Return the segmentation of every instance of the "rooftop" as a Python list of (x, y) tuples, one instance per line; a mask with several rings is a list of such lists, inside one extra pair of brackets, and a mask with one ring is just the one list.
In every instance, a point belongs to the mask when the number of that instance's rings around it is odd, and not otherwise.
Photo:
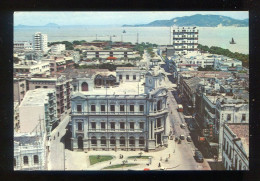
[(187, 74), (191, 74), (189, 75), (194, 76), (202, 78), (227, 78), (231, 76), (232, 76), (232, 74), (228, 72), (216, 71), (186, 71), (178, 73), (182, 75)]
[(40, 89), (31, 90), (27, 91), (27, 92), (20, 106), (35, 106), (40, 105), (38, 106), (42, 105), (48, 101), (48, 96), (47, 98), (48, 93), (52, 93), (55, 92), (55, 89), (48, 89), (38, 88)]
[(243, 124), (233, 123), (229, 123), (231, 124), (227, 124), (227, 125), (231, 131), (235, 134), (237, 138), (240, 138), (243, 145), (243, 147), (247, 155), (249, 154), (249, 124), (247, 123)]
[(36, 142), (39, 142), (43, 139), (38, 135), (34, 134), (22, 133), (16, 133), (14, 136), (14, 140), (15, 142), (19, 142), (22, 145), (33, 145), (38, 143)]
[(201, 79), (197, 77), (192, 77), (194, 78), (186, 79), (183, 81), (187, 83), (186, 84), (190, 87), (192, 93), (196, 92), (197, 85), (198, 85), (201, 80)]

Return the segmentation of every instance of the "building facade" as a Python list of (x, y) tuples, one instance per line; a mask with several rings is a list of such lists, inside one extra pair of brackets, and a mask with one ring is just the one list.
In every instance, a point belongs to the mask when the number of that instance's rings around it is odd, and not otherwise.
[(47, 52), (48, 48), (48, 39), (47, 34), (43, 34), (39, 32), (36, 32), (33, 36), (33, 49), (36, 51), (40, 51)]
[(224, 125), (223, 134), (223, 142), (222, 147), (223, 145), (222, 158), (222, 162), (226, 170), (249, 170), (249, 124), (247, 123), (235, 124), (230, 123), (232, 124), (226, 124)]
[(124, 58), (134, 58), (133, 51), (134, 50), (82, 50), (82, 51), (86, 56), (86, 58), (101, 58), (105, 59), (109, 57)]
[(61, 54), (62, 51), (66, 50), (65, 45), (66, 44), (54, 44), (56, 45), (52, 45), (51, 48), (51, 53), (54, 54)]
[(72, 131), (71, 146), (73, 150), (82, 150), (86, 151), (91, 150), (146, 150), (144, 151), (155, 150), (159, 145), (168, 145), (168, 136), (166, 132), (166, 119), (168, 114), (167, 101), (167, 89), (160, 87), (158, 82), (163, 80), (164, 75), (160, 74), (156, 75), (152, 75), (152, 73), (147, 73), (147, 76), (142, 81), (136, 82), (124, 82), (117, 87), (106, 89), (94, 89), (91, 91), (79, 91), (74, 93), (71, 100), (72, 104), (71, 116), (72, 126)]
[(173, 27), (172, 30), (173, 46), (175, 55), (176, 54), (185, 54), (198, 51), (198, 36), (199, 30), (196, 28), (198, 27)]
[(13, 47), (14, 46), (13, 48), (15, 49), (24, 50), (33, 50), (33, 47), (32, 42), (24, 41), (14, 41)]

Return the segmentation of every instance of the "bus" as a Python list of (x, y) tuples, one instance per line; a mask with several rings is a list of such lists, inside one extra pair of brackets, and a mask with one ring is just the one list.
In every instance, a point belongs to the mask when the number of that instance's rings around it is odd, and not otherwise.
[(178, 110), (177, 108), (178, 112), (183, 112), (183, 106), (180, 104), (178, 104)]

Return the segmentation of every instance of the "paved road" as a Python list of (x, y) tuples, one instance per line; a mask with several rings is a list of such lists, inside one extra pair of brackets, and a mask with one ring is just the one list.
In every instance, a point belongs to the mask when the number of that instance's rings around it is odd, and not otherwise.
[[(69, 121), (69, 115), (68, 115), (64, 117), (64, 118), (56, 128), (52, 131), (51, 136), (50, 147), (50, 151), (48, 159), (48, 170), (64, 170), (64, 145), (63, 140), (60, 139), (65, 135), (66, 131), (66, 129), (65, 129)], [(59, 132), (59, 137), (58, 135)], [(55, 140), (54, 138), (55, 136)]]

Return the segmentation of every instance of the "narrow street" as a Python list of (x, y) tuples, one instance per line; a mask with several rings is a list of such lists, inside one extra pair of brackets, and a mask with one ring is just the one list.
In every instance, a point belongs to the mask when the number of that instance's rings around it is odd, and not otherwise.
[(64, 118), (56, 128), (52, 131), (51, 136), (50, 147), (50, 151), (48, 159), (48, 170), (64, 170), (65, 164), (64, 155), (64, 138), (63, 138), (66, 132), (66, 129), (65, 129), (69, 121), (69, 115), (66, 115)]

